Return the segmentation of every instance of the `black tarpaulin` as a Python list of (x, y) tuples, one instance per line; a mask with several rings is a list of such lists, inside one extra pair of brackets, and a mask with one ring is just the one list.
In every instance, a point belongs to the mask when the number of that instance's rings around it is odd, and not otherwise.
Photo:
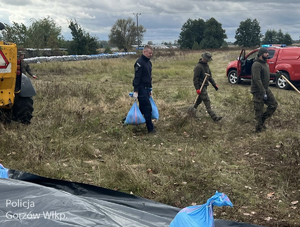
[[(168, 227), (171, 222), (180, 209), (150, 200), (120, 192), (90, 185), (46, 178), (24, 172), (13, 170), (9, 170), (9, 179), (0, 179), (0, 187), (1, 191), (0, 202), (0, 227), (34, 226), (45, 227), (76, 226), (88, 227), (92, 226), (125, 227)], [(222, 220), (215, 220), (216, 227), (241, 227), (255, 227), (253, 225)]]

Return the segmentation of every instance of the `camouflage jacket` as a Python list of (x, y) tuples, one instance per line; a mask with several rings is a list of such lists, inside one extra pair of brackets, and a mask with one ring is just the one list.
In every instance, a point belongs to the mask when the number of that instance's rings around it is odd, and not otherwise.
[(33, 75), (30, 68), (29, 64), (22, 59), (21, 62), (22, 69), (22, 73), (26, 75), (27, 72), (32, 78), (33, 76)]
[(205, 78), (205, 73), (207, 73), (210, 75), (206, 80), (204, 86), (209, 86), (209, 82), (214, 86), (216, 86), (216, 84), (213, 78), (212, 78), (210, 69), (208, 64), (200, 59), (198, 63), (196, 65), (194, 69), (194, 76), (193, 80), (194, 86), (196, 90), (200, 89), (201, 86)]
[(255, 59), (251, 69), (251, 93), (259, 92), (262, 95), (266, 93), (266, 92), (269, 88), (270, 78), (270, 74), (269, 67), (266, 61), (256, 58), (258, 59)]

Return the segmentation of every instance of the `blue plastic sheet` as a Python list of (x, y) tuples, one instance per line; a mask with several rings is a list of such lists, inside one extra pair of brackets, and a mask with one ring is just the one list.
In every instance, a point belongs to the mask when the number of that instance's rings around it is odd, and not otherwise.
[(213, 207), (216, 206), (230, 206), (232, 207), (233, 205), (229, 199), (228, 196), (223, 193), (220, 193), (217, 191), (214, 196), (208, 199), (206, 203), (202, 205), (190, 206), (180, 210), (170, 224), (170, 227), (213, 227), (215, 226), (213, 214)]
[(138, 106), (136, 100), (133, 105), (129, 111), (127, 115), (125, 120), (125, 124), (129, 124), (136, 125), (145, 123), (145, 119), (142, 114)]
[(9, 178), (8, 175), (8, 169), (4, 168), (2, 164), (0, 164), (0, 178)]
[[(48, 178), (21, 171), (10, 169), (9, 174), (10, 179), (0, 179), (1, 196), (0, 197), (0, 208), (1, 212), (0, 219), (0, 227), (64, 227), (93, 227), (97, 226), (108, 227), (169, 227), (170, 223), (181, 209), (163, 204), (133, 195), (113, 190), (76, 182), (59, 180)], [(215, 219), (215, 227), (264, 227), (245, 223), (229, 221), (220, 219)], [(29, 206), (14, 206), (13, 208), (11, 203), (7, 205), (10, 201), (15, 203), (24, 202)], [(186, 227), (185, 224), (180, 227)], [(34, 203), (34, 206), (29, 205)]]
[(152, 119), (157, 119), (158, 121), (159, 117), (159, 114), (158, 109), (151, 95), (150, 97), (150, 101), (152, 109)]

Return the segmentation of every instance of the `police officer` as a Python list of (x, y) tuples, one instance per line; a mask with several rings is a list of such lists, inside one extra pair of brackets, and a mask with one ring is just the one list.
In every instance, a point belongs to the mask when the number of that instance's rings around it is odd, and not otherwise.
[[(207, 86), (209, 86), (209, 81), (215, 89), (217, 92), (219, 88), (216, 83), (212, 77), (208, 62), (212, 60), (212, 56), (210, 52), (205, 52), (201, 55), (202, 57), (196, 65), (194, 69), (194, 79), (193, 77), (194, 86), (198, 95), (198, 97), (196, 101), (192, 110), (193, 115), (196, 115), (196, 111), (197, 107), (201, 104), (202, 100), (205, 105), (207, 111), (211, 118), (216, 122), (221, 120), (222, 118), (221, 116), (217, 116), (213, 110), (212, 111), (210, 100), (207, 91)], [(203, 82), (204, 83), (204, 87), (203, 85), (201, 92), (200, 89), (200, 88)], [(204, 81), (205, 77), (208, 74), (206, 81)]]
[(32, 74), (30, 67), (28, 63), (24, 61), (25, 56), (25, 52), (19, 52), (19, 59), (21, 60), (22, 72), (22, 73), (26, 75), (27, 72), (32, 78), (37, 79), (37, 77), (36, 76)]
[(156, 132), (153, 125), (151, 117), (152, 113), (152, 109), (150, 101), (150, 96), (152, 93), (152, 64), (150, 60), (152, 58), (153, 54), (153, 48), (149, 45), (145, 45), (144, 47), (142, 56), (138, 59), (137, 60), (134, 65), (135, 72), (135, 76), (133, 81), (134, 91), (134, 98), (138, 98), (139, 103), (139, 107), (146, 121), (146, 126), (149, 134), (150, 133), (156, 133)]
[[(255, 132), (258, 133), (265, 129), (266, 129), (265, 122), (267, 118), (271, 117), (277, 108), (278, 104), (273, 94), (269, 88), (270, 79), (270, 75), (269, 66), (267, 63), (267, 61), (269, 54), (267, 49), (262, 47), (258, 51), (257, 58), (255, 59), (251, 69), (251, 73), (252, 77), (251, 82), (251, 92), (253, 95), (254, 108), (255, 112), (255, 117), (256, 123)], [(264, 104), (267, 104), (267, 109), (264, 113)], [(277, 75), (281, 73), (278, 70), (274, 76), (279, 76)]]

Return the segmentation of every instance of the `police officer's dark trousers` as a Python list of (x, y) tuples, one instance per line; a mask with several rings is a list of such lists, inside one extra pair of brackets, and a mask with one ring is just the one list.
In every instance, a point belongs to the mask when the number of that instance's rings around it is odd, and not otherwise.
[[(256, 130), (259, 131), (264, 127), (265, 120), (273, 115), (273, 114), (277, 108), (278, 104), (273, 94), (269, 88), (266, 92), (267, 96), (267, 100), (263, 100), (263, 95), (259, 92), (257, 92), (253, 93), (253, 98), (255, 114), (256, 126)], [(267, 106), (267, 109), (264, 113), (264, 104), (268, 105)]]
[(143, 114), (146, 121), (146, 125), (148, 132), (149, 132), (153, 131), (154, 127), (153, 125), (151, 115), (152, 117), (152, 109), (150, 101), (150, 88), (146, 87), (139, 87), (138, 90), (138, 95), (139, 107), (142, 114)]

